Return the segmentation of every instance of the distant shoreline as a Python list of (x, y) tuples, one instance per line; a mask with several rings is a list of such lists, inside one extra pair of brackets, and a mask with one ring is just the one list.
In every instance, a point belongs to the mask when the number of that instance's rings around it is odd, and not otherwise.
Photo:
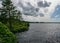
[(30, 23), (59, 23), (60, 25), (60, 22), (27, 22)]
[(60, 23), (60, 22), (32, 22), (24, 21), (22, 22), (34, 23)]

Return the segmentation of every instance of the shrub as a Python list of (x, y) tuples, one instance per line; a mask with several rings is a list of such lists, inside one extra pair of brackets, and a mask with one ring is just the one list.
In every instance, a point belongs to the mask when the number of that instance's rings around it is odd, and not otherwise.
[(25, 22), (20, 22), (22, 21), (18, 22), (19, 21), (15, 22), (14, 22), (12, 26), (13, 26), (13, 32), (23, 32), (28, 30), (29, 28), (29, 23)]
[[(9, 29), (14, 33), (27, 31), (29, 28), (29, 23), (17, 20), (12, 20), (12, 29)], [(6, 26), (9, 28), (9, 23), (7, 22)]]
[(17, 43), (15, 35), (11, 32), (10, 31), (5, 25), (0, 22), (0, 43)]

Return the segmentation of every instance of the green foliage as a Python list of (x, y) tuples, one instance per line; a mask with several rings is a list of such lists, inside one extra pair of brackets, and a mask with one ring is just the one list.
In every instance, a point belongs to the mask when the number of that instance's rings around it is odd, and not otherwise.
[(19, 21), (13, 23), (13, 27), (12, 31), (15, 32), (20, 32), (27, 31), (29, 28), (29, 24), (26, 22), (17, 22)]
[[(12, 28), (14, 29), (9, 29), (14, 33), (19, 32), (23, 32), (28, 30), (29, 28), (29, 23), (17, 20), (12, 20)], [(9, 26), (8, 21), (6, 25), (8, 28)]]
[(16, 40), (16, 39), (15, 35), (11, 32), (10, 31), (5, 25), (0, 22), (0, 43), (17, 43)]

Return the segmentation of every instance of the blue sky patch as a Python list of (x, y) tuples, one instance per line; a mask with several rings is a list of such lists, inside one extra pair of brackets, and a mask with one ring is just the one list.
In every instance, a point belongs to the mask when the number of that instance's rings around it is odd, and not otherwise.
[(56, 19), (60, 19), (60, 5), (57, 5), (57, 6), (51, 17), (52, 18)]

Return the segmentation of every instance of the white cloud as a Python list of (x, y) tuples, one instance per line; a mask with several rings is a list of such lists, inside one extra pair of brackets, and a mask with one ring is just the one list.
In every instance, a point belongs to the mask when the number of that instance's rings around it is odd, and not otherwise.
[[(39, 8), (40, 10), (39, 10), (39, 14), (40, 12), (43, 13), (45, 15), (44, 17), (40, 17), (40, 15), (37, 16), (35, 17), (34, 16), (26, 16), (26, 15), (23, 15), (24, 20), (26, 20), (26, 21), (44, 21), (44, 22), (50, 21), (50, 22), (53, 21), (51, 20), (50, 15), (54, 12), (55, 8), (57, 5), (60, 4), (60, 0), (12, 0), (17, 7), (18, 8), (20, 9), (21, 8), (21, 11), (22, 11), (22, 8), (19, 6), (20, 4), (18, 5), (18, 3), (22, 3), (23, 5), (28, 7), (26, 3), (29, 2), (34, 8)], [(39, 2), (39, 1), (47, 1), (47, 2), (51, 2), (51, 5), (49, 7), (46, 7), (46, 8), (40, 8), (40, 7), (38, 7), (37, 2)], [(23, 11), (24, 11), (24, 8)], [(20, 7), (20, 8), (19, 7)]]

